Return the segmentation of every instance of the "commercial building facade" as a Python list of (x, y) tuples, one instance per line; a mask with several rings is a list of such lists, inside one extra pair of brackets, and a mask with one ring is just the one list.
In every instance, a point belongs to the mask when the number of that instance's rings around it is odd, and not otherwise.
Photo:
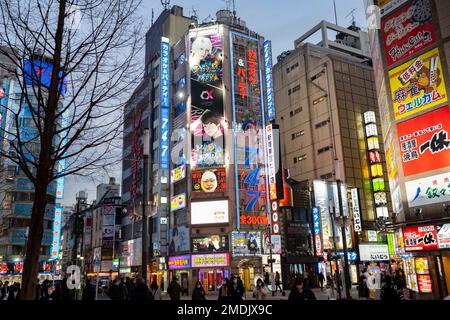
[(392, 257), (405, 271), (407, 284), (412, 296), (421, 299), (441, 299), (449, 294), (450, 286), (450, 257), (448, 249), (449, 206), (450, 200), (448, 187), (450, 167), (450, 157), (448, 133), (449, 105), (448, 99), (449, 81), (450, 33), (449, 20), (450, 4), (444, 0), (408, 1), (366, 1), (368, 18), (371, 23), (369, 34), (372, 50), (379, 108), (381, 116), (385, 152), (387, 156), (389, 181), (392, 194), (394, 217), (392, 232), (394, 251)]

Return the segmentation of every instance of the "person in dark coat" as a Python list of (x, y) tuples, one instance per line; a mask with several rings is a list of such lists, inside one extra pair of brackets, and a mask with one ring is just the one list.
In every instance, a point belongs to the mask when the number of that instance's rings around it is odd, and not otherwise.
[(85, 285), (84, 290), (83, 288), (82, 299), (84, 301), (94, 301), (96, 296), (95, 289), (96, 288), (92, 285), (90, 280), (88, 279), (87, 278)]
[(390, 275), (386, 275), (385, 278), (385, 282), (381, 290), (380, 297), (381, 301), (397, 301), (402, 300), (402, 298), (397, 291), (393, 288), (392, 281)]
[(135, 287), (133, 300), (140, 301), (146, 301), (153, 300), (153, 297), (148, 287), (142, 278), (138, 278), (136, 283), (136, 287)]
[(292, 287), (290, 295), (289, 294), (288, 300), (316, 300), (316, 298), (314, 294), (307, 284), (307, 282), (301, 278), (297, 278), (294, 283), (294, 286)]
[(232, 299), (234, 301), (238, 301), (243, 300), (243, 296), (244, 294), (243, 289), (244, 288), (239, 285), (238, 284), (238, 279), (237, 277), (233, 275), (231, 281), (228, 282), (228, 292), (230, 299)]
[(5, 281), (4, 285), (0, 280), (0, 300), (4, 300), (6, 299), (8, 292), (9, 281)]
[(54, 289), (50, 296), (51, 300), (61, 300), (63, 299), (62, 294), (61, 285), (59, 282), (55, 284)]
[(204, 289), (200, 281), (197, 282), (192, 294), (192, 300), (199, 301), (206, 300), (206, 294)]
[(11, 301), (14, 300), (20, 300), (20, 284), (16, 282), (12, 284), (12, 285), (8, 287), (8, 296), (7, 300)]
[(320, 272), (318, 276), (318, 283), (321, 290), (321, 291), (323, 290), (323, 286), (325, 278), (322, 272)]
[(49, 292), (48, 292), (50, 285), (50, 281), (45, 279), (41, 285), (41, 291), (40, 300), (49, 300), (50, 296)]
[(174, 277), (167, 290), (167, 292), (172, 300), (180, 300), (182, 289), (180, 285), (177, 281), (177, 279), (178, 278)]
[(135, 284), (131, 278), (130, 277), (126, 277), (125, 285), (127, 290), (127, 300), (131, 300), (135, 298), (134, 297)]
[(127, 296), (127, 293), (125, 284), (117, 277), (116, 277), (114, 281), (111, 285), (109, 291), (109, 295), (112, 301), (113, 300), (125, 300)]
[(65, 300), (73, 300), (72, 292), (73, 291), (69, 289), (67, 285), (67, 278), (64, 278), (61, 283), (61, 291), (62, 299)]
[(222, 285), (219, 290), (218, 300), (221, 301), (229, 301), (230, 299), (229, 281), (226, 277), (223, 281)]
[(358, 285), (358, 294), (360, 299), (368, 299), (369, 297), (369, 289), (367, 285), (367, 281), (366, 276), (362, 275), (361, 278), (360, 282)]

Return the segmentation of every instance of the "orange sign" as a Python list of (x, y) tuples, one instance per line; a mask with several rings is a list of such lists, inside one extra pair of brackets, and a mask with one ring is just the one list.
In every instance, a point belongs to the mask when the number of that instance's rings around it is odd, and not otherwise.
[(450, 108), (447, 106), (401, 123), (397, 125), (398, 137), (403, 168), (404, 176), (408, 176), (450, 166)]

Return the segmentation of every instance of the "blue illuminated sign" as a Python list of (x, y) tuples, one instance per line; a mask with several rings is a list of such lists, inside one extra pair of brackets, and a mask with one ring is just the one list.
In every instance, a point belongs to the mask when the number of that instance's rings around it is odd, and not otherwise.
[(264, 51), (265, 73), (266, 92), (268, 117), (269, 121), (275, 120), (275, 108), (273, 90), (272, 64), (272, 55), (271, 42), (272, 41), (268, 40), (263, 43)]
[(60, 207), (56, 207), (55, 210), (55, 215), (53, 223), (53, 229), (52, 244), (50, 254), (51, 252), (51, 259), (57, 259), (59, 254), (60, 248), (61, 231), (62, 217), (62, 208)]
[[(356, 261), (358, 257), (357, 253), (353, 251), (349, 251), (348, 253), (347, 251), (348, 261)], [(337, 251), (337, 255), (342, 256), (344, 255), (343, 251)]]
[(165, 169), (169, 169), (169, 118), (170, 102), (169, 93), (170, 83), (169, 78), (170, 52), (169, 39), (162, 37), (161, 44), (161, 168)]
[(318, 207), (314, 207), (312, 208), (313, 220), (314, 239), (315, 245), (315, 252), (316, 256), (322, 256), (323, 254), (321, 236), (321, 231), (320, 222), (319, 211)]
[[(26, 85), (34, 84), (38, 85), (39, 84), (48, 89), (50, 88), (52, 73), (52, 64), (44, 61), (40, 61), (39, 59), (32, 60), (24, 60), (24, 77)], [(67, 83), (63, 77), (63, 73), (61, 70), (59, 77), (63, 87), (60, 87), (62, 97), (66, 95), (67, 87)]]

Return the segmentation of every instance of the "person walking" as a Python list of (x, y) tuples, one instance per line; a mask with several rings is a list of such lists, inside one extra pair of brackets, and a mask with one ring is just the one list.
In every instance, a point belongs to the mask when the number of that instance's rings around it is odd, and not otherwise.
[(206, 300), (206, 294), (204, 289), (200, 281), (197, 282), (192, 294), (192, 300), (195, 301), (201, 301)]
[(8, 288), (9, 282), (7, 281), (4, 282), (6, 283), (2, 283), (0, 280), (0, 300), (6, 300), (7, 298), (8, 292)]
[(150, 291), (148, 287), (145, 283), (143, 278), (138, 278), (136, 282), (136, 287), (135, 287), (133, 300), (140, 301), (146, 301), (153, 300), (153, 296)]
[(128, 300), (132, 300), (134, 299), (134, 295), (135, 285), (134, 280), (129, 277), (126, 277), (125, 284), (127, 291), (127, 295), (126, 299)]
[(177, 281), (178, 279), (175, 277), (174, 277), (167, 290), (167, 292), (172, 300), (180, 300), (182, 289), (180, 285)]
[(94, 287), (89, 279), (86, 279), (85, 286), (83, 289), (82, 296), (82, 301), (94, 301), (95, 299), (96, 294), (95, 293), (95, 287)]
[(369, 297), (369, 289), (367, 285), (367, 280), (366, 276), (363, 275), (362, 274), (361, 279), (358, 285), (358, 295), (361, 300), (367, 300)]
[(229, 281), (226, 277), (223, 281), (222, 285), (219, 290), (218, 300), (221, 301), (228, 301), (230, 300), (229, 285)]
[(275, 284), (276, 288), (275, 289), (275, 294), (278, 290), (279, 287), (281, 293), (283, 294), (283, 290), (281, 286), (281, 277), (278, 271), (276, 271), (275, 278)]
[(153, 281), (150, 288), (150, 291), (153, 297), (153, 300), (162, 300), (161, 290), (156, 282), (157, 281)]
[(253, 296), (256, 300), (266, 300), (266, 298), (269, 292), (267, 288), (264, 284), (264, 282), (260, 279), (258, 279), (257, 282), (256, 288), (254, 289)]
[(242, 280), (239, 275), (238, 277), (237, 275), (237, 289), (238, 291), (241, 295), (241, 300), (245, 300), (245, 288)]
[(270, 280), (269, 273), (267, 272), (265, 272), (264, 277), (264, 282), (267, 287), (270, 283)]
[(242, 288), (238, 285), (238, 278), (234, 275), (233, 275), (231, 280), (228, 284), (228, 293), (231, 300), (236, 301), (241, 301), (243, 296)]
[(7, 292), (8, 290), (8, 295), (7, 299), (8, 301), (19, 300), (17, 299), (16, 298), (18, 293), (18, 289), (16, 285), (18, 283), (13, 283), (12, 285), (8, 287)]
[(321, 290), (322, 291), (323, 291), (323, 287), (325, 278), (322, 272), (320, 272), (318, 276), (318, 283)]
[(50, 299), (53, 300), (62, 300), (63, 298), (61, 286), (61, 283), (57, 282), (54, 287), (54, 289), (52, 293), (50, 295)]

